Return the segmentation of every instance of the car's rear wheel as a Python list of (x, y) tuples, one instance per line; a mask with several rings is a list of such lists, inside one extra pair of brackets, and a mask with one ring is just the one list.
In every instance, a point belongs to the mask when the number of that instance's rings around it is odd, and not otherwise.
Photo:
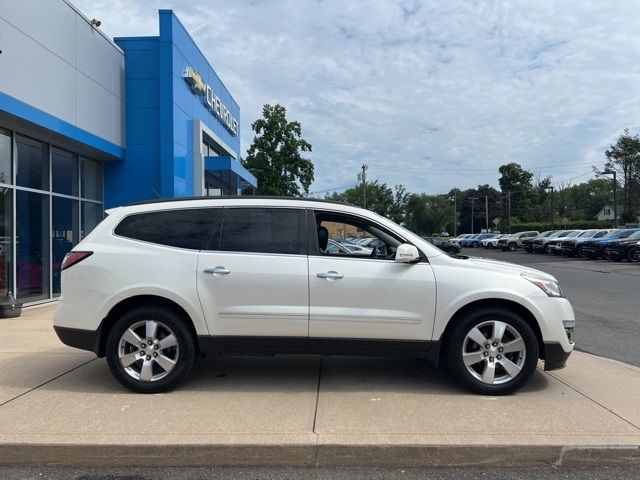
[(632, 247), (628, 249), (627, 253), (627, 257), (628, 261), (633, 262), (639, 262), (640, 260), (640, 248), (638, 247)]
[(446, 347), (447, 364), (450, 371), (465, 387), (479, 394), (492, 395), (502, 395), (512, 393), (521, 387), (534, 372), (538, 358), (538, 343), (534, 332), (524, 319), (512, 311), (499, 308), (488, 308), (473, 312), (457, 324), (449, 337)]
[(517, 250), (517, 244), (514, 242), (510, 242), (508, 246), (508, 250), (512, 252)]
[(157, 393), (171, 389), (187, 376), (193, 365), (196, 355), (196, 346), (194, 337), (187, 325), (186, 320), (172, 311), (152, 306), (138, 308), (128, 312), (116, 321), (107, 338), (106, 349), (107, 362), (114, 377), (123, 385), (133, 391), (143, 393)]

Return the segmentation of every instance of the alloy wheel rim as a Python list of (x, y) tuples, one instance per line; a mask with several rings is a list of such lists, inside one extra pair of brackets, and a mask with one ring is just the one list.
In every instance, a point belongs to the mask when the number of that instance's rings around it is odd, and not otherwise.
[(506, 383), (514, 379), (521, 373), (526, 357), (526, 345), (520, 333), (512, 326), (504, 322), (496, 320), (489, 320), (481, 323), (473, 327), (466, 335), (462, 347), (462, 360), (469, 373), (478, 380), (488, 385), (498, 385)]
[(177, 338), (173, 331), (164, 323), (150, 319), (136, 322), (124, 331), (118, 343), (118, 355), (120, 364), (127, 375), (136, 380), (146, 382), (154, 382), (166, 377), (176, 366), (179, 353), (179, 347)]

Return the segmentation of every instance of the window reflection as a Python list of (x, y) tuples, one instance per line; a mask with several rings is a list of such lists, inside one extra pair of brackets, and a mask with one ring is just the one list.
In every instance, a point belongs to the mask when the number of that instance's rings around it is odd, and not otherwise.
[(43, 194), (21, 191), (16, 191), (16, 262), (17, 296), (21, 301), (28, 302), (49, 298), (49, 196)]

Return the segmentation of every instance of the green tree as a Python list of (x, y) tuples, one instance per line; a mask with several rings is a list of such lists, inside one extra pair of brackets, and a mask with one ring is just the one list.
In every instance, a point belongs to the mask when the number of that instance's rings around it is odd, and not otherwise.
[(262, 111), (263, 117), (252, 123), (251, 127), (256, 134), (244, 160), (243, 165), (256, 176), (258, 183), (255, 193), (261, 195), (298, 196), (309, 191), (309, 187), (314, 179), (314, 166), (311, 160), (303, 157), (303, 152), (311, 152), (312, 148), (308, 142), (302, 138), (301, 126), (299, 122), (286, 120), (286, 108), (278, 104), (274, 105), (265, 104)]
[(623, 185), (622, 198), (623, 209), (622, 218), (622, 222), (633, 221), (638, 208), (640, 205), (640, 137), (637, 135), (631, 135), (628, 129), (625, 129), (618, 139), (615, 145), (611, 145), (609, 149), (605, 151), (607, 161), (604, 168), (608, 170), (613, 170), (617, 172), (617, 180)]
[(498, 170), (500, 174), (499, 184), (504, 195), (510, 192), (511, 198), (511, 211), (512, 217), (516, 217), (527, 221), (531, 205), (531, 200), (533, 188), (532, 181), (534, 174), (524, 169), (517, 163), (513, 162), (500, 166)]
[(393, 221), (399, 224), (406, 224), (407, 206), (410, 194), (406, 192), (406, 188), (402, 185), (395, 185), (393, 195), (393, 202), (391, 206), (389, 214), (389, 218)]
[(409, 195), (406, 210), (406, 224), (409, 229), (420, 235), (428, 235), (439, 234), (445, 230), (452, 231), (454, 216), (453, 205), (447, 195), (430, 195), (422, 193)]
[[(404, 223), (406, 210), (406, 205), (409, 197), (404, 186), (400, 185), (396, 185), (393, 190), (385, 184), (375, 180), (366, 183), (366, 187), (367, 209), (371, 210), (392, 220), (397, 223)], [(363, 207), (364, 196), (362, 184), (358, 184), (340, 193), (334, 192), (325, 196), (326, 199), (344, 202)]]

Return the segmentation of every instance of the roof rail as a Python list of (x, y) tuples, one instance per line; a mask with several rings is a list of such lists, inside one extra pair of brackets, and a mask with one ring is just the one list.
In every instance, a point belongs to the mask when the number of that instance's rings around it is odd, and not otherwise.
[(124, 206), (132, 206), (149, 204), (173, 202), (201, 200), (245, 200), (249, 201), (259, 199), (274, 200), (304, 201), (352, 206), (358, 206), (343, 202), (316, 198), (296, 197), (274, 196), (248, 195), (226, 195), (224, 196), (201, 196), (183, 197), (156, 199), (145, 200), (131, 203)]

